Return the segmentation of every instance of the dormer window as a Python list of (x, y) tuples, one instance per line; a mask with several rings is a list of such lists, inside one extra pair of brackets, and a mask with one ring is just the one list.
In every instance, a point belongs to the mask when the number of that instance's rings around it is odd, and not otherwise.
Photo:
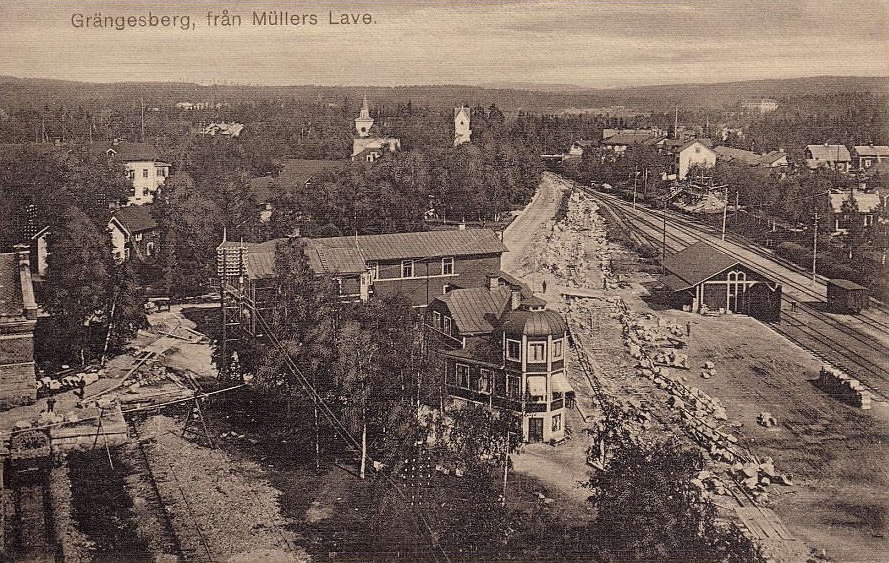
[(454, 257), (443, 257), (442, 260), (442, 275), (454, 275)]

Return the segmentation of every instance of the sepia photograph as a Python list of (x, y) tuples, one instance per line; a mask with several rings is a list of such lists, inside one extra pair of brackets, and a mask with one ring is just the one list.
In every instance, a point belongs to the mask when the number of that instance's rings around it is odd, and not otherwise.
[(0, 4), (0, 563), (879, 563), (889, 556), (889, 0), (2, 0)]

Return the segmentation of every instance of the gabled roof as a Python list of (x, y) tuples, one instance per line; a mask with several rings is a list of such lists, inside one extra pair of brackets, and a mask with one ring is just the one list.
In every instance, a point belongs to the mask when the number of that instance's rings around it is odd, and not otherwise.
[(848, 149), (843, 145), (835, 145), (823, 144), (821, 145), (807, 145), (806, 149), (811, 155), (812, 159), (821, 161), (840, 162), (847, 162), (851, 161), (851, 156)]
[(112, 218), (112, 222), (117, 222), (127, 234), (133, 234), (157, 228), (157, 223), (151, 214), (149, 206), (145, 206), (131, 205), (122, 207), (115, 212)]
[(751, 151), (725, 146), (716, 146), (711, 149), (716, 153), (718, 158), (724, 161), (742, 163), (751, 166), (756, 166), (769, 165), (782, 158), (787, 157), (786, 153), (779, 151), (772, 151), (762, 154), (758, 154)]
[(468, 116), (470, 115), (471, 109), (467, 106), (463, 106), (461, 107), (455, 107), (454, 110), (454, 117), (456, 117), (461, 113), (463, 113)]
[[(356, 273), (363, 271), (365, 262), (376, 262), (464, 255), (499, 254), (508, 250), (492, 230), (486, 229), (467, 229), (465, 230), (418, 232), (306, 239), (307, 249), (311, 249), (318, 255), (314, 257), (310, 254), (309, 259), (318, 272)], [(327, 265), (335, 265), (340, 266), (336, 268)]]
[(509, 306), (511, 298), (511, 290), (505, 286), (500, 286), (495, 289), (480, 287), (452, 290), (445, 294), (436, 298), (447, 306), (460, 334), (466, 335), (479, 334), (487, 334), (493, 332), (498, 319), (506, 310)]
[(356, 156), (367, 150), (382, 150), (383, 146), (385, 146), (390, 150), (399, 150), (401, 146), (400, 139), (391, 137), (367, 137), (353, 139), (353, 148), (352, 157)]
[[(313, 271), (319, 274), (359, 274), (365, 271), (367, 262), (380, 262), (452, 256), (499, 254), (508, 250), (491, 229), (468, 229), (452, 231), (438, 231), (316, 238), (303, 238), (306, 256)], [(251, 278), (273, 275), (274, 256), (277, 243), (285, 239), (276, 239), (261, 243), (248, 243), (229, 241), (220, 244), (218, 249), (231, 249), (244, 248), (248, 263), (248, 273)], [(250, 259), (255, 261), (255, 271), (250, 265)], [(268, 259), (258, 258), (262, 254), (270, 255)]]
[(340, 169), (346, 165), (346, 161), (330, 160), (288, 159), (282, 161), (283, 167), (277, 176), (265, 176), (251, 179), (249, 183), (252, 191), (259, 202), (269, 202), (280, 190), (299, 189), (305, 186), (306, 182), (312, 180), (317, 176), (326, 171)]
[(641, 130), (643, 131), (620, 132), (612, 136), (606, 138), (602, 140), (601, 144), (606, 146), (639, 144), (652, 145), (664, 139), (664, 136), (649, 131)]
[(155, 147), (147, 143), (135, 142), (126, 142), (124, 141), (108, 148), (109, 151), (113, 151), (113, 157), (122, 161), (154, 161), (159, 159), (159, 155)]
[(670, 272), (675, 279), (668, 276), (663, 279), (674, 291), (691, 288), (721, 272), (738, 264), (738, 260), (720, 251), (704, 242), (698, 242), (666, 258), (663, 263), (666, 270)]
[[(880, 199), (879, 194), (875, 193), (862, 192), (856, 191), (853, 196), (856, 203), (858, 211), (862, 213), (869, 213), (874, 211), (880, 206)], [(849, 199), (850, 191), (846, 190), (842, 191), (829, 193), (831, 207), (834, 212), (841, 212), (843, 203)]]
[(696, 144), (699, 144), (706, 149), (714, 153), (714, 151), (708, 147), (706, 143), (699, 139), (691, 139), (684, 142), (679, 146), (674, 148), (672, 152), (678, 153), (682, 152), (688, 148)]
[(853, 146), (853, 152), (859, 156), (884, 157), (889, 157), (889, 146), (862, 145), (864, 146)]

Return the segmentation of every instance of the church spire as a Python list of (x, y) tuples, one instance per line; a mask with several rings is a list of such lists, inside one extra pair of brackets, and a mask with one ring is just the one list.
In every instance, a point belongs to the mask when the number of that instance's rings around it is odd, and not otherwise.
[(374, 122), (374, 118), (370, 117), (367, 99), (365, 93), (362, 107), (360, 111), (359, 117), (354, 120), (357, 133), (358, 133), (359, 137), (368, 137), (370, 134), (370, 129)]

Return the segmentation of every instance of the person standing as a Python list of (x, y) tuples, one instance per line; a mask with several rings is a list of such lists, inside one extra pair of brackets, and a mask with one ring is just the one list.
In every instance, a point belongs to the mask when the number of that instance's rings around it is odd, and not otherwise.
[(56, 400), (54, 396), (51, 396), (47, 398), (46, 407), (46, 412), (51, 413), (55, 412), (54, 411), (54, 407), (56, 403)]
[(547, 291), (547, 285), (546, 280), (543, 280), (542, 285), (542, 291), (545, 295)]
[(691, 332), (691, 325), (690, 321), (686, 323), (686, 332), (687, 336), (690, 336)]

